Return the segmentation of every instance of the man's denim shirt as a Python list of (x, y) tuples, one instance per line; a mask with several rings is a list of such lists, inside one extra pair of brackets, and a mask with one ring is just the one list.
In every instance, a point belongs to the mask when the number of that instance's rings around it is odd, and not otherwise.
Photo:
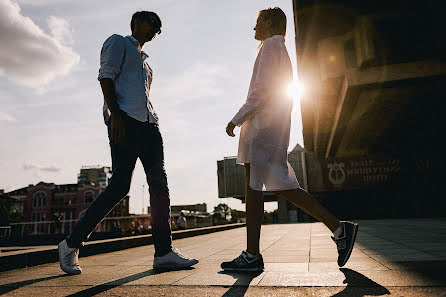
[[(100, 64), (98, 79), (109, 78), (113, 80), (116, 93), (117, 103), (120, 109), (136, 120), (143, 122), (158, 123), (158, 118), (150, 101), (149, 97), (149, 93), (153, 75), (153, 71), (145, 60), (148, 56), (143, 52), (139, 43), (133, 36), (128, 36), (124, 37), (120, 35), (114, 34), (105, 41), (101, 51)], [(104, 113), (104, 121), (107, 123), (110, 117), (110, 113), (104, 101), (103, 115)]]

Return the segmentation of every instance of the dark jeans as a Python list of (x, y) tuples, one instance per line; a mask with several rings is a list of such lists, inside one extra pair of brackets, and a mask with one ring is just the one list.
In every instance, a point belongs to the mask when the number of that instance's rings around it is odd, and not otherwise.
[(133, 172), (137, 159), (141, 160), (149, 187), (151, 211), (152, 234), (155, 248), (155, 256), (163, 256), (172, 250), (170, 206), (169, 190), (164, 165), (163, 142), (158, 125), (138, 121), (124, 114), (126, 133), (124, 140), (117, 144), (112, 141), (110, 122), (108, 124), (108, 133), (111, 151), (113, 175), (109, 184), (92, 203), (87, 210), (79, 219), (71, 234), (66, 237), (69, 247), (80, 247), (100, 222), (119, 201), (127, 195), (129, 191)]

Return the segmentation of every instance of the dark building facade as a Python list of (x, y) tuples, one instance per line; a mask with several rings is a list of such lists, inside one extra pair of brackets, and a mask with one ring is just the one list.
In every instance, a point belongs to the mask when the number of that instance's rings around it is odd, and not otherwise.
[[(244, 204), (245, 197), (244, 165), (236, 164), (236, 157), (227, 157), (223, 160), (217, 161), (218, 190), (219, 198), (227, 198), (232, 197), (241, 200)], [(310, 220), (310, 217), (301, 211), (296, 206), (285, 200), (276, 196), (270, 192), (264, 192), (264, 201), (267, 202), (277, 201), (278, 205), (277, 218), (279, 222), (291, 222), (306, 221)], [(293, 150), (288, 155), (288, 160), (294, 171), (301, 187), (308, 190), (308, 180), (307, 176), (305, 152), (303, 148), (297, 144)]]
[(90, 184), (92, 183), (100, 186), (105, 188), (108, 184), (110, 180), (112, 173), (111, 168), (106, 166), (86, 166), (82, 167), (78, 176), (78, 183), (81, 184)]
[[(24, 213), (26, 222), (51, 220), (55, 216), (62, 215), (64, 220), (78, 219), (96, 197), (104, 188), (98, 185), (89, 184), (67, 184), (59, 185), (52, 183), (39, 182), (38, 184), (12, 191), (8, 193), (9, 196), (24, 201)], [(110, 213), (114, 216), (125, 216), (129, 214), (129, 208), (128, 203), (129, 197), (125, 197), (116, 207), (117, 211), (112, 210)]]
[(444, 216), (445, 202), (440, 191), (445, 161), (443, 149), (439, 142), (445, 122), (444, 112), (446, 107), (445, 95), (442, 87), (446, 82), (446, 19), (442, 16), (443, 6), (438, 0), (429, 2), (368, 0), (362, 1), (344, 1), (293, 0), (299, 80), (307, 87), (301, 99), (301, 105), (309, 191), (319, 197), (324, 204), (342, 218)]
[[(104, 188), (98, 185), (90, 184), (67, 184), (59, 185), (52, 183), (39, 182), (38, 184), (15, 190), (7, 193), (8, 196), (22, 202), (23, 206), (24, 223), (33, 223), (35, 224), (33, 233), (53, 233), (57, 223), (64, 224), (64, 232), (69, 231), (95, 198)], [(125, 196), (112, 210), (107, 217), (120, 217), (129, 215), (129, 196)]]

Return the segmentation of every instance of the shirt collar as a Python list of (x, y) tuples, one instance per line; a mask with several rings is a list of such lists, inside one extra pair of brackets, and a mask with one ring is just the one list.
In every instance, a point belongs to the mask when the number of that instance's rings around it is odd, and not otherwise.
[(285, 42), (285, 39), (283, 35), (274, 35), (272, 36), (266, 39), (268, 39), (272, 38), (270, 39), (275, 40)]
[(138, 48), (138, 51), (140, 51), (142, 60), (144, 60), (149, 57), (148, 56), (142, 49), (137, 39), (134, 37), (130, 35), (127, 35), (129, 36), (125, 36), (132, 42), (132, 44)]
[(148, 58), (148, 56), (143, 50), (139, 51), (141, 52), (141, 56), (142, 60), (146, 60), (144, 59)]

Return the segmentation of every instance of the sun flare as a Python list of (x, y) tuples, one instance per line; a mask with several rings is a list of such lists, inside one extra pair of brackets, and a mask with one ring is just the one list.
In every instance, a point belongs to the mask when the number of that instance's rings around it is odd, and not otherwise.
[(292, 98), (295, 103), (299, 102), (304, 91), (304, 87), (302, 83), (301, 82), (297, 80), (292, 80), (294, 81), (290, 83), (287, 89), (287, 94)]

